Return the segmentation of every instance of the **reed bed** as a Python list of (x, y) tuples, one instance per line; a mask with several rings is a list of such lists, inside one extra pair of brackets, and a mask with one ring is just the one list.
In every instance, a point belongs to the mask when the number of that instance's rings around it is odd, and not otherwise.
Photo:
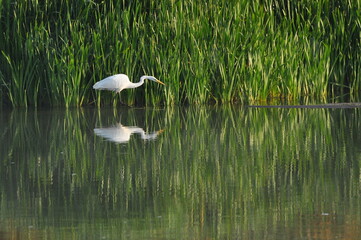
[(336, 1), (325, 0), (317, 1), (304, 0), (293, 3), (279, 0), (233, 1), (144, 1), (140, 2), (118, 1), (41, 1), (36, 0), (24, 1), (1, 0), (0, 5), (0, 99), (5, 105), (20, 106), (36, 106), (40, 105), (59, 106), (103, 105), (118, 104), (120, 98), (110, 93), (92, 91), (92, 86), (96, 81), (116, 73), (127, 73), (134, 82), (143, 74), (155, 75), (167, 84), (167, 86), (145, 85), (145, 90), (130, 90), (122, 92), (120, 97), (123, 102), (136, 105), (162, 105), (237, 102), (246, 103), (276, 99), (295, 101), (308, 97), (318, 100), (347, 95), (355, 99), (359, 94), (361, 86), (361, 4), (358, 0)]

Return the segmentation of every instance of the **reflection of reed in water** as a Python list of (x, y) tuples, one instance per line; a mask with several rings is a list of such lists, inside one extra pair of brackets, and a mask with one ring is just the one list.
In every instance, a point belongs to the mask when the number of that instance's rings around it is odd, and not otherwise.
[[(164, 232), (172, 233), (169, 238), (183, 234), (187, 238), (197, 238), (292, 239), (298, 238), (319, 239), (333, 239), (329, 236), (346, 236), (338, 239), (357, 239), (360, 234), (361, 193), (360, 178), (361, 109), (266, 109), (198, 106), (179, 109), (175, 107), (166, 111), (122, 110), (123, 119), (112, 107), (108, 113), (102, 109), (97, 116), (93, 109), (44, 112), (34, 115), (30, 109), (27, 113), (16, 111), (11, 115), (0, 112), (0, 180), (0, 198), (1, 229), (14, 226), (20, 236), (19, 230), (26, 226), (26, 238), (41, 226), (43, 236), (59, 233), (65, 239), (84, 238), (84, 234), (98, 236), (101, 231), (115, 239), (124, 234), (124, 220), (128, 221), (125, 230), (140, 239), (155, 238)], [(166, 127), (165, 135), (156, 138), (157, 144), (140, 145), (129, 140), (125, 149), (118, 144), (99, 144), (103, 139), (94, 135), (94, 126), (113, 127), (113, 132), (119, 131), (116, 127), (147, 126), (151, 132)], [(69, 225), (79, 221), (75, 231), (69, 231)], [(94, 216), (94, 220), (88, 223), (88, 216)], [(136, 131), (133, 138), (141, 138)], [(113, 125), (118, 122), (129, 126)]]
[(118, 123), (116, 126), (104, 128), (95, 128), (94, 131), (95, 134), (104, 138), (110, 141), (118, 143), (125, 143), (129, 141), (132, 134), (140, 134), (141, 138), (145, 140), (153, 140), (157, 138), (158, 134), (159, 134), (164, 131), (162, 130), (161, 130), (147, 134), (143, 129), (136, 126), (123, 126), (122, 124)]

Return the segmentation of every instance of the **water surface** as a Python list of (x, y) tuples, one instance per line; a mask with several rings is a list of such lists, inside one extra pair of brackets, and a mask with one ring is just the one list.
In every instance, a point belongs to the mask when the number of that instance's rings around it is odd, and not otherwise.
[(30, 110), (2, 111), (0, 117), (0, 239), (213, 239), (361, 239), (361, 177), (360, 173), (361, 153), (361, 109), (309, 109), (225, 107), (204, 107), (153, 109), (120, 108), (116, 109)]

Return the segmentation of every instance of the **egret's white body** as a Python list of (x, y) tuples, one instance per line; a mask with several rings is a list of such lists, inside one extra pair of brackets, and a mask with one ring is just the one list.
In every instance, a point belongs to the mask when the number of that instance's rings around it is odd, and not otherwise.
[(129, 78), (127, 75), (123, 74), (115, 74), (117, 75), (110, 76), (100, 81), (95, 83), (93, 86), (94, 89), (99, 90), (106, 90), (113, 91), (118, 93), (122, 91), (123, 89), (132, 88), (136, 88), (144, 84), (144, 80), (147, 79), (154, 81), (160, 84), (165, 85), (164, 83), (152, 76), (146, 76), (146, 75), (141, 77), (139, 82), (137, 83), (130, 82)]
[(125, 143), (129, 141), (131, 136), (135, 133), (140, 134), (141, 138), (145, 140), (151, 140), (155, 139), (162, 130), (148, 134), (141, 128), (134, 126), (124, 126), (120, 123), (113, 127), (101, 128), (95, 128), (94, 131), (95, 134), (104, 138), (110, 141), (118, 143)]

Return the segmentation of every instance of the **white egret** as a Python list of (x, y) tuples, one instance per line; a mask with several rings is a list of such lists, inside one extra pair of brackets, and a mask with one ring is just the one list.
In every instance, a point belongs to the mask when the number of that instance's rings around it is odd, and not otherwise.
[(110, 76), (102, 80), (97, 82), (93, 85), (93, 89), (100, 90), (106, 90), (113, 91), (117, 93), (121, 92), (123, 89), (132, 88), (136, 88), (142, 85), (143, 85), (145, 79), (148, 79), (156, 82), (160, 84), (165, 85), (164, 83), (152, 76), (146, 76), (146, 75), (141, 77), (139, 82), (137, 83), (130, 82), (129, 78), (127, 75), (123, 74), (115, 74), (117, 75)]
[(103, 128), (95, 128), (94, 131), (95, 134), (104, 138), (110, 141), (118, 143), (127, 143), (130, 139), (131, 135), (136, 134), (140, 134), (141, 138), (144, 140), (153, 140), (164, 130), (160, 130), (152, 133), (146, 133), (143, 129), (136, 126), (124, 126), (120, 123), (119, 122), (116, 126)]

